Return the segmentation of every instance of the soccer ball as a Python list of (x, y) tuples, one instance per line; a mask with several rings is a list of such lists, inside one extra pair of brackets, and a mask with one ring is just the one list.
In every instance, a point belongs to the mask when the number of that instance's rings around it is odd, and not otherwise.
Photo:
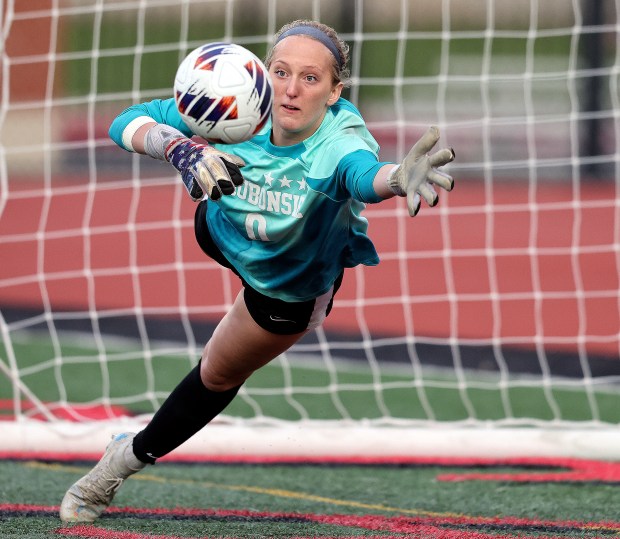
[(273, 89), (269, 74), (263, 63), (250, 51), (239, 45), (228, 43), (212, 43), (201, 46), (189, 53), (180, 65), (177, 71), (174, 84), (174, 92), (177, 108), (187, 126), (197, 135), (209, 141), (232, 144), (248, 140), (260, 131), (267, 121), (271, 112), (273, 97)]

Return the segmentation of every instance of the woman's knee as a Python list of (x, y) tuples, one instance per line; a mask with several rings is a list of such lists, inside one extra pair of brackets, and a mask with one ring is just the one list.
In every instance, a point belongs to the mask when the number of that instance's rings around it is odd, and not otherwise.
[(249, 376), (234, 376), (220, 377), (212, 375), (203, 376), (201, 371), (201, 376), (203, 383), (207, 389), (216, 392), (224, 392), (240, 386), (246, 381)]
[(200, 371), (201, 379), (204, 385), (210, 390), (218, 392), (222, 392), (239, 386), (244, 383), (254, 370), (241, 369), (237, 368), (231, 369), (231, 365), (227, 365), (227, 362), (219, 362), (209, 354), (209, 344), (206, 345), (201, 360)]

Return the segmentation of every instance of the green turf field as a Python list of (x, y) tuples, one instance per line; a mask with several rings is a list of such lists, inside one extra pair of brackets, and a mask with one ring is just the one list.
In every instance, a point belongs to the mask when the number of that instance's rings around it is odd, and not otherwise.
[[(421, 458), (369, 460), (325, 458), (316, 461), (278, 462), (179, 462), (169, 458), (127, 480), (107, 514), (92, 526), (64, 526), (57, 517), (58, 506), (67, 488), (94, 464), (57, 455), (46, 456), (44, 447), (39, 455), (0, 454), (0, 538), (97, 538), (111, 539), (242, 538), (275, 537), (308, 538), (407, 537), (461, 539), (588, 537), (620, 537), (620, 464), (572, 460), (482, 460)], [(4, 347), (19, 357), (24, 382), (46, 403), (54, 402), (64, 393), (77, 402), (95, 402), (104, 387), (109, 387), (109, 396), (130, 414), (150, 411), (147, 398), (130, 401), (130, 396), (148, 392), (149, 387), (163, 398), (190, 366), (189, 359), (163, 346), (152, 351), (152, 378), (145, 374), (143, 353), (128, 342), (111, 341), (104, 346), (109, 366), (102, 368), (95, 350), (84, 341), (62, 338), (55, 344), (62, 349), (63, 364), (55, 362), (55, 348), (45, 339), (31, 335), (23, 339), (16, 337)], [(335, 418), (338, 414), (334, 398), (324, 390), (331, 378), (317, 364), (293, 359), (285, 364), (279, 360), (258, 372), (248, 383), (245, 396), (236, 400), (226, 414), (244, 416), (257, 409), (276, 418), (297, 419), (300, 405), (312, 418)], [(380, 416), (371, 372), (351, 362), (335, 365), (331, 375), (342, 385), (337, 397), (353, 418)], [(425, 414), (409, 375), (402, 367), (387, 368), (382, 372), (383, 400), (394, 417), (416, 419)], [(438, 418), (460, 419), (465, 414), (456, 381), (439, 372), (428, 371), (426, 393)], [(476, 383), (472, 379), (468, 394), (480, 417), (491, 418), (500, 415), (501, 396), (495, 379), (480, 377)], [(512, 409), (524, 416), (549, 417), (544, 391), (525, 381), (511, 390)], [(584, 395), (569, 384), (552, 390), (565, 418), (584, 416)], [(618, 395), (602, 389), (595, 396), (607, 418), (618, 419)], [(0, 395), (9, 396), (11, 388), (5, 376), (0, 379)], [(292, 395), (281, 392), (285, 382), (296, 388)]]
[[(552, 388), (544, 384), (540, 376), (512, 376), (509, 384), (501, 385), (498, 373), (467, 372), (465, 380), (455, 378), (454, 373), (423, 367), (417, 377), (410, 366), (381, 364), (381, 373), (373, 372), (366, 363), (358, 361), (334, 361), (330, 371), (320, 359), (293, 354), (289, 359), (278, 359), (255, 373), (245, 385), (240, 395), (226, 410), (227, 415), (246, 418), (260, 415), (284, 420), (380, 419), (386, 417), (413, 420), (427, 420), (429, 406), (437, 421), (460, 421), (473, 416), (481, 420), (496, 420), (510, 416), (517, 419), (553, 420), (556, 415), (566, 421), (586, 421), (595, 419), (614, 424), (620, 423), (620, 397), (617, 388), (601, 385), (590, 396), (576, 380), (555, 380)], [(48, 335), (29, 333), (21, 335), (15, 333), (9, 344), (0, 341), (0, 358), (9, 357), (9, 351), (18, 359), (21, 381), (44, 403), (63, 402), (97, 406), (103, 397), (129, 415), (152, 414), (195, 362), (182, 353), (179, 345), (153, 343), (148, 361), (136, 341), (101, 338), (103, 344), (96, 348), (94, 340), (60, 335), (53, 342)], [(7, 376), (0, 376), (0, 399), (8, 403), (0, 412), (0, 417), (13, 414), (11, 398), (14, 390)], [(589, 399), (595, 403), (599, 418), (593, 418)]]
[[(89, 468), (87, 463), (31, 461), (0, 461), (0, 538), (31, 538), (96, 537), (122, 539), (246, 537), (347, 538), (360, 537), (409, 537), (469, 539), (532, 537), (620, 537), (620, 465), (578, 461), (514, 462), (469, 461), (441, 463), (429, 461), (394, 462), (381, 465), (358, 465), (354, 463), (233, 464), (195, 463), (160, 463), (129, 479), (117, 495), (112, 508), (93, 526), (64, 526), (56, 516), (57, 507), (67, 487)], [(503, 474), (498, 478), (487, 480), (488, 474)]]

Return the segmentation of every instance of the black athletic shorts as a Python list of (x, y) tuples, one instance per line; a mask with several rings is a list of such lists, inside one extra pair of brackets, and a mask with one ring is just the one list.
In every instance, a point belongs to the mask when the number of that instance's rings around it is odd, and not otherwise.
[(198, 244), (206, 254), (221, 265), (231, 270), (241, 279), (244, 289), (244, 299), (249, 312), (258, 325), (269, 332), (286, 335), (299, 333), (320, 326), (331, 310), (333, 303), (333, 299), (342, 282), (344, 271), (340, 274), (331, 289), (321, 296), (312, 300), (299, 302), (289, 302), (267, 296), (252, 288), (239, 274), (226, 258), (214, 242), (209, 231), (206, 219), (207, 198), (198, 203), (195, 215), (195, 234)]

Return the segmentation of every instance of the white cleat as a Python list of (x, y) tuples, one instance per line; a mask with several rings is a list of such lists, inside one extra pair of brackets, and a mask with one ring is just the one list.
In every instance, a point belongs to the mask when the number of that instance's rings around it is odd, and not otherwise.
[(93, 522), (105, 511), (125, 479), (146, 466), (133, 455), (132, 444), (135, 433), (123, 433), (113, 436), (101, 459), (91, 471), (71, 486), (64, 496), (60, 508), (60, 517), (63, 522)]

